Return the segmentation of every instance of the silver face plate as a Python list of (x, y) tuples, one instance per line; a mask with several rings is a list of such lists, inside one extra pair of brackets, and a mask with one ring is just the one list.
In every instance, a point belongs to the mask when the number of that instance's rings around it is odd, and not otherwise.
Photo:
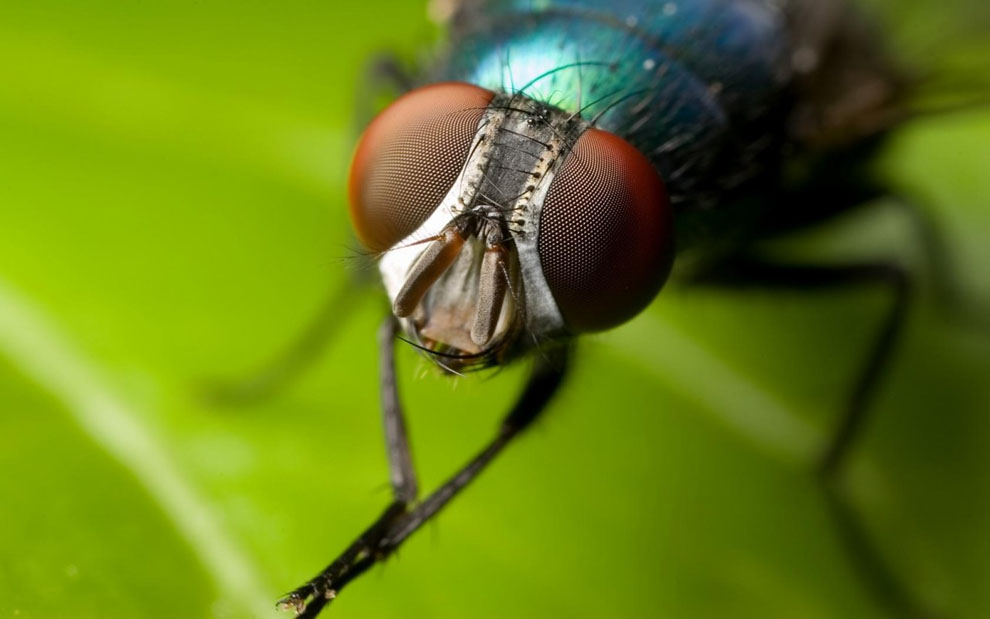
[(384, 254), (378, 266), (390, 300), (394, 302), (415, 263), (429, 243), (457, 218), (477, 217), (496, 222), (505, 232), (505, 244), (511, 256), (511, 266), (505, 270), (510, 284), (492, 342), (482, 351), (469, 336), (477, 307), (480, 263), (485, 249), (484, 239), (470, 236), (457, 259), (431, 287), (415, 313), (401, 320), (404, 329), (414, 340), (427, 347), (441, 346), (445, 351), (477, 356), (470, 362), (458, 362), (456, 356), (441, 360), (448, 367), (505, 362), (512, 356), (568, 333), (545, 279), (537, 248), (543, 201), (556, 174), (577, 138), (589, 127), (584, 120), (520, 95), (496, 94), (481, 120), (467, 159), (457, 179), (435, 211), (424, 224)]

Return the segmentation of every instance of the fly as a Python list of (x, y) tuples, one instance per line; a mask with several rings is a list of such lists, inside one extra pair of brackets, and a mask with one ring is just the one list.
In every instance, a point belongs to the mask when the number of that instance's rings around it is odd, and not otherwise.
[[(861, 571), (884, 602), (899, 615), (916, 614), (917, 606), (886, 569), (835, 487), (880, 376), (897, 340), (911, 293), (911, 277), (894, 263), (866, 262), (837, 266), (777, 263), (757, 251), (761, 239), (810, 226), (885, 193), (863, 169), (891, 129), (909, 116), (906, 101), (912, 86), (890, 60), (871, 29), (840, 0), (632, 0), (464, 1), (450, 15), (450, 45), (434, 71), (370, 122), (356, 150), (348, 183), (352, 221), (363, 246), (375, 256), (392, 311), (380, 332), (384, 427), (393, 499), (380, 516), (322, 572), (279, 602), (303, 617), (315, 617), (347, 584), (387, 557), (443, 507), (539, 416), (565, 379), (572, 342), (581, 334), (613, 328), (635, 316), (658, 294), (676, 263), (678, 276), (688, 282), (787, 289), (872, 284), (890, 291), (891, 304), (817, 469)], [(394, 346), (397, 339), (415, 346), (446, 371), (456, 374), (531, 358), (532, 371), (521, 395), (490, 442), (434, 492), (420, 499), (395, 378)]]

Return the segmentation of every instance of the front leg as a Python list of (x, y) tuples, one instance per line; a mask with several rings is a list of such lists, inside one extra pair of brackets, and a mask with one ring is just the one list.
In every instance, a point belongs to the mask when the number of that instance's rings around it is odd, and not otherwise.
[(477, 477), (484, 468), (517, 436), (539, 416), (562, 384), (565, 375), (569, 351), (565, 346), (544, 352), (537, 358), (522, 394), (502, 422), (496, 435), (481, 451), (427, 498), (416, 505), (417, 482), (412, 465), (405, 424), (395, 380), (394, 347), (398, 327), (391, 317), (380, 331), (382, 400), (386, 442), (394, 500), (377, 519), (345, 551), (317, 576), (279, 601), (280, 608), (294, 610), (299, 617), (314, 618), (348, 583), (391, 554), (424, 523), (433, 517), (461, 490)]
[[(323, 351), (336, 337), (339, 329), (345, 326), (355, 305), (355, 296), (371, 288), (372, 280), (369, 269), (351, 269), (343, 283), (329, 292), (323, 304), (302, 330), (291, 339), (284, 348), (251, 372), (239, 377), (217, 381), (210, 381), (204, 386), (205, 396), (212, 402), (227, 406), (240, 406), (254, 404), (277, 394), (313, 365)], [(417, 75), (409, 70), (397, 55), (389, 53), (379, 53), (366, 63), (363, 77), (357, 85), (352, 124), (355, 131), (362, 131), (383, 107), (417, 85)], [(352, 237), (350, 244), (355, 245)]]
[(255, 404), (273, 396), (286, 388), (294, 380), (314, 365), (326, 347), (332, 343), (341, 328), (345, 327), (358, 303), (355, 299), (371, 288), (371, 278), (359, 271), (348, 274), (344, 283), (329, 292), (320, 308), (300, 333), (296, 334), (284, 349), (273, 356), (253, 371), (241, 377), (218, 381), (211, 381), (206, 387), (206, 396), (211, 402), (225, 406), (241, 406)]
[(407, 437), (406, 425), (398, 391), (395, 366), (395, 346), (398, 324), (390, 315), (379, 330), (378, 342), (380, 353), (380, 380), (383, 424), (393, 498), (392, 502), (372, 525), (361, 534), (342, 554), (314, 578), (279, 601), (280, 607), (293, 610), (300, 616), (313, 617), (335, 596), (344, 583), (351, 579), (354, 567), (366, 559), (377, 560), (384, 557), (379, 549), (390, 528), (415, 500), (418, 492), (417, 481)]

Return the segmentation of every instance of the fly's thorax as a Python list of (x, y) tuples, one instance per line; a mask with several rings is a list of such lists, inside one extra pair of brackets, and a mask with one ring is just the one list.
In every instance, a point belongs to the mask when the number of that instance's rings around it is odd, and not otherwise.
[[(423, 346), (452, 356), (438, 358), (443, 365), (455, 370), (465, 366), (504, 362), (528, 348), (566, 335), (565, 322), (544, 277), (538, 250), (539, 229), (543, 202), (555, 175), (571, 148), (588, 126), (582, 119), (525, 97), (496, 94), (483, 115), (460, 174), (434, 212), (420, 227), (383, 255), (379, 266), (392, 305), (402, 304), (409, 291), (410, 278), (427, 268), (422, 262), (445, 260), (429, 246), (456, 243), (460, 248), (407, 315), (399, 317), (405, 330)], [(482, 322), (493, 321), (486, 338)]]

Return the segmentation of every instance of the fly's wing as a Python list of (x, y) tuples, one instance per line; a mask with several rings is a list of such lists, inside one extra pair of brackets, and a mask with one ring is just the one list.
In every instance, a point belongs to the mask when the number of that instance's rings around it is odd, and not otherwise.
[(840, 0), (790, 0), (785, 6), (792, 33), (793, 47), (794, 83), (798, 99), (791, 125), (792, 134), (798, 141), (817, 146), (845, 144), (885, 130), (911, 116), (963, 106), (990, 102), (990, 78), (987, 74), (990, 58), (984, 40), (990, 29), (990, 9), (984, 0), (949, 0), (908, 3), (898, 0), (865, 0), (854, 4)]
[(892, 58), (877, 27), (844, 0), (791, 0), (784, 5), (790, 33), (795, 104), (788, 130), (795, 141), (818, 147), (844, 145), (883, 131), (901, 121), (907, 112), (905, 103), (910, 87), (910, 80)]

